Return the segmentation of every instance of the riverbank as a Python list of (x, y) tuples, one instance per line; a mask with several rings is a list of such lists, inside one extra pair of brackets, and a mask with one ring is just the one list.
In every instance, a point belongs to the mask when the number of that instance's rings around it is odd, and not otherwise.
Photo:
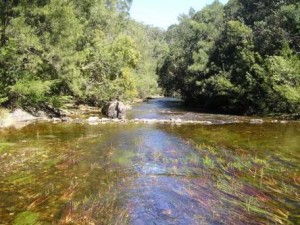
[(7, 109), (1, 109), (0, 112), (0, 129), (12, 127), (19, 129), (35, 121), (46, 119), (44, 118), (39, 118), (23, 110), (19, 109), (17, 109), (12, 112), (11, 112)]
[(101, 114), (101, 109), (97, 107), (92, 107), (85, 105), (81, 105), (77, 106), (73, 105), (67, 105), (61, 109), (54, 109), (55, 113), (42, 111), (29, 112), (22, 109), (15, 109), (11, 111), (4, 108), (0, 109), (0, 129), (8, 128), (13, 127), (17, 129), (23, 128), (23, 127), (35, 122), (55, 122), (62, 121), (66, 122), (73, 121), (73, 119), (79, 119), (87, 117), (86, 115), (90, 115), (94, 114), (98, 115)]
[[(81, 104), (77, 105), (72, 103), (73, 104), (66, 104), (60, 108), (50, 108), (43, 111), (34, 109), (28, 110), (18, 108), (13, 110), (10, 110), (6, 108), (0, 108), (0, 129), (3, 129), (11, 127), (18, 129), (22, 128), (32, 123), (37, 122), (52, 122), (56, 123), (59, 122), (69, 122), (80, 123), (89, 122), (88, 117), (96, 117), (100, 118), (104, 117), (101, 107), (97, 107)], [(125, 104), (126, 110), (130, 110), (133, 104), (147, 102), (154, 99), (163, 98), (160, 96), (152, 96), (144, 99), (138, 98), (134, 99), (132, 102)], [(117, 122), (114, 120), (106, 120), (106, 122)], [(120, 120), (119, 122), (125, 122)]]
[(241, 117), (231, 116), (225, 115), (195, 114), (188, 113), (180, 115), (175, 115), (168, 113), (166, 114), (170, 114), (169, 118), (165, 119), (134, 118), (132, 119), (112, 119), (104, 117), (99, 117), (100, 110), (93, 107), (87, 107), (81, 106), (79, 110), (65, 111), (65, 116), (61, 117), (55, 117), (51, 118), (45, 115), (43, 116), (35, 116), (28, 113), (20, 109), (15, 110), (14, 112), (10, 113), (6, 110), (2, 114), (2, 118), (0, 118), (0, 129), (3, 129), (12, 127), (16, 129), (20, 129), (30, 124), (35, 123), (45, 122), (50, 123), (63, 123), (86, 124), (93, 125), (110, 124), (108, 123), (117, 124), (162, 124), (185, 125), (214, 125), (237, 124), (260, 124), (271, 123), (286, 124), (294, 121), (289, 120), (280, 120), (268, 118), (264, 119), (253, 118), (249, 117)]
[[(92, 125), (111, 123), (132, 123), (155, 124), (202, 124), (206, 125), (223, 124), (228, 124), (247, 123), (252, 124), (275, 123), (279, 123), (284, 124), (295, 121), (298, 121), (300, 115), (273, 115), (268, 117), (227, 115), (210, 113), (202, 113), (185, 107), (180, 100), (172, 98), (151, 97), (146, 99), (137, 99), (131, 104), (136, 107), (133, 111), (131, 105), (126, 104), (127, 115), (126, 119), (110, 119), (105, 117), (101, 112), (101, 108), (84, 105), (65, 104), (62, 108), (46, 112), (45, 111), (27, 112), (21, 109), (16, 109), (11, 112), (7, 109), (0, 109), (0, 129), (12, 127), (18, 129), (20, 129), (32, 123), (41, 122), (47, 122), (58, 123), (62, 122), (69, 123), (86, 123)], [(154, 103), (155, 108), (148, 108), (148, 106), (153, 105)], [(160, 110), (163, 105), (164, 109)]]

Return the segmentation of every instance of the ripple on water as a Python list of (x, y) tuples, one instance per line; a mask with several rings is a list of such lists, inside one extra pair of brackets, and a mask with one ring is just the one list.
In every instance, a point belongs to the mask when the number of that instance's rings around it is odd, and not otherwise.
[[(1, 223), (8, 224), (25, 219), (29, 220), (33, 218), (41, 223), (70, 224), (214, 224), (238, 225), (243, 224), (299, 224), (299, 175), (299, 143), (300, 125), (295, 123), (283, 124), (265, 124), (260, 125), (250, 124), (234, 124), (205, 126), (201, 125), (186, 125), (178, 126), (151, 124), (111, 124), (92, 126), (81, 124), (41, 124), (33, 125), (18, 131), (11, 130), (1, 135), (0, 154), (1, 163), (0, 186), (0, 213)], [(170, 113), (187, 113), (172, 101), (168, 103), (164, 100), (155, 100), (153, 106), (151, 101), (137, 107), (149, 116), (163, 116)], [(226, 117), (204, 114), (200, 116), (219, 121)], [(148, 115), (146, 110), (152, 110)]]

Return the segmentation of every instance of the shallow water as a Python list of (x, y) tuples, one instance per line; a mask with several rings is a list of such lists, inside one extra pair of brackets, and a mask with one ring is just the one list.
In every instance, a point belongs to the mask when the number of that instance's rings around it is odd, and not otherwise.
[(102, 124), (95, 126), (83, 124), (56, 124), (46, 123), (29, 125), (21, 130), (11, 130), (2, 131), (0, 139), (0, 224), (159, 224), (299, 224), (300, 188), (300, 122), (252, 124), (243, 122), (250, 119), (243, 117), (202, 114), (189, 111), (181, 106), (181, 102), (171, 99), (159, 99), (136, 105), (129, 116), (133, 118), (156, 118), (160, 119), (175, 118), (204, 120), (211, 121), (213, 125), (131, 124)]

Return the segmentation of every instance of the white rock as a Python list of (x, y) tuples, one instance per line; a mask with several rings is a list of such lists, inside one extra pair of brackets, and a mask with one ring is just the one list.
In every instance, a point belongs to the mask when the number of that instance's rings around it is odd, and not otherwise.
[(175, 120), (175, 123), (182, 123), (182, 120), (179, 118)]
[(59, 118), (54, 118), (56, 117), (52, 118), (52, 121), (55, 123), (61, 122), (63, 121)]
[(89, 123), (98, 122), (100, 120), (99, 117), (89, 117), (88, 120)]
[(31, 121), (36, 119), (37, 118), (32, 115), (20, 109), (16, 109), (11, 115), (11, 117), (14, 121), (21, 122)]
[(287, 124), (289, 122), (287, 121), (280, 121), (281, 124)]
[(74, 120), (72, 118), (68, 117), (63, 117), (60, 119), (64, 122), (71, 122)]
[(97, 122), (88, 122), (89, 125), (96, 126), (100, 124)]
[(252, 124), (262, 124), (264, 121), (261, 119), (251, 119), (250, 122)]

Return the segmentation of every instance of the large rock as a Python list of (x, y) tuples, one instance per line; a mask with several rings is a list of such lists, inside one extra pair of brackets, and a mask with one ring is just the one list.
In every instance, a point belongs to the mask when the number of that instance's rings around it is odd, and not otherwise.
[(102, 113), (108, 117), (111, 118), (125, 119), (126, 115), (126, 107), (124, 103), (120, 101), (113, 101), (109, 103), (104, 107), (103, 108)]
[(11, 114), (11, 118), (15, 121), (18, 122), (24, 122), (36, 120), (36, 117), (35, 117), (27, 112), (21, 109), (17, 109)]
[(4, 128), (13, 127), (17, 129), (20, 129), (29, 124), (37, 119), (36, 117), (21, 109), (16, 109), (14, 112), (10, 113), (9, 113), (2, 118), (0, 120), (0, 128)]

